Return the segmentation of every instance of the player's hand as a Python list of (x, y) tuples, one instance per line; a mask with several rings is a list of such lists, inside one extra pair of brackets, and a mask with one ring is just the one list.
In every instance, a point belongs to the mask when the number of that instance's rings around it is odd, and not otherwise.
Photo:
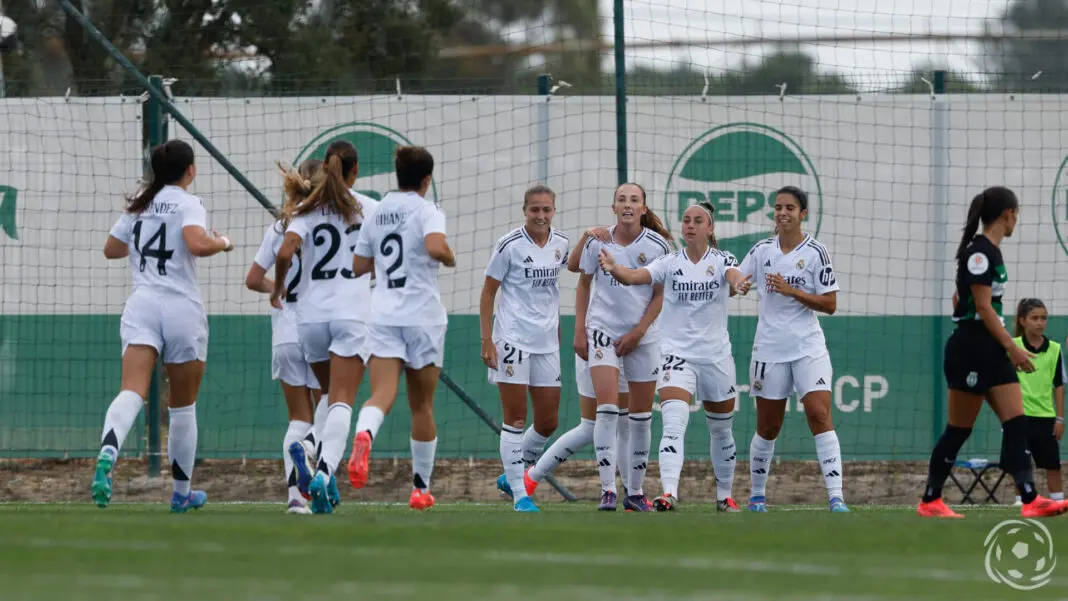
[(628, 355), (632, 352), (639, 346), (644, 333), (633, 330), (622, 336), (619, 340), (614, 342), (616, 355), (620, 357)]
[(1055, 422), (1054, 426), (1053, 431), (1054, 436), (1057, 441), (1060, 441), (1063, 435), (1064, 431), (1064, 424), (1060, 422)]
[(483, 339), (481, 343), (481, 358), (483, 362), (488, 368), (496, 370), (497, 368), (497, 351), (492, 339)]
[(742, 295), (746, 295), (749, 290), (751, 289), (752, 285), (751, 278), (752, 280), (752, 274), (749, 274), (741, 281), (734, 287), (735, 292)]
[(585, 361), (588, 361), (588, 338), (584, 328), (576, 328), (573, 347), (576, 354)]
[(616, 265), (614, 259), (607, 251), (602, 248), (598, 257), (601, 268), (610, 273)]
[(283, 309), (282, 298), (282, 291), (274, 290), (271, 294), (269, 300), (271, 306), (277, 309)]
[(586, 236), (594, 238), (602, 242), (607, 242), (611, 241), (611, 235), (607, 227), (599, 226), (589, 227), (585, 232)]
[(233, 250), (234, 246), (231, 240), (226, 236), (221, 234), (217, 230), (213, 229), (212, 233), (215, 238), (221, 241), (224, 245), (222, 249), (225, 252), (229, 252)]
[(795, 289), (790, 286), (782, 275), (778, 273), (766, 274), (766, 286), (769, 291), (779, 293), (785, 296), (792, 296), (795, 291)]
[(1022, 371), (1026, 373), (1031, 373), (1035, 371), (1034, 365), (1031, 360), (1036, 356), (1021, 347), (1014, 344), (1012, 349), (1009, 350), (1009, 357), (1011, 362), (1018, 371)]

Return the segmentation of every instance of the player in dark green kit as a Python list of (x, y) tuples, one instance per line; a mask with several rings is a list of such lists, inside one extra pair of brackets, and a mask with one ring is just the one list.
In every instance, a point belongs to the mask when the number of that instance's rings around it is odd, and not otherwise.
[[(1023, 503), (1021, 514), (1025, 517), (1046, 517), (1068, 512), (1068, 502), (1051, 500), (1037, 495), (1027, 445), (1028, 430), (1017, 371), (1033, 372), (1032, 355), (1013, 341), (1002, 320), (1002, 301), (1008, 278), (999, 245), (1003, 239), (1011, 236), (1017, 223), (1019, 210), (1017, 196), (1005, 187), (991, 187), (976, 196), (971, 202), (962, 239), (956, 255), (956, 297), (953, 319), (957, 326), (945, 345), (944, 371), (948, 387), (948, 424), (931, 454), (927, 487), (916, 512), (923, 517), (962, 518), (942, 501), (942, 488), (960, 449), (968, 438), (985, 398), (1002, 421), (1003, 434), (1001, 468), (1013, 476)], [(981, 221), (983, 232), (976, 236)]]

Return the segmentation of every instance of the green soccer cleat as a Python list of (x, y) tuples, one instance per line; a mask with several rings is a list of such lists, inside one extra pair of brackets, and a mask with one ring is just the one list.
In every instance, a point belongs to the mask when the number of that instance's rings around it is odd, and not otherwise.
[(106, 508), (111, 500), (112, 492), (112, 484), (111, 473), (114, 463), (114, 458), (107, 452), (101, 451), (98, 457), (94, 476), (91, 488), (92, 497), (97, 506), (101, 508)]

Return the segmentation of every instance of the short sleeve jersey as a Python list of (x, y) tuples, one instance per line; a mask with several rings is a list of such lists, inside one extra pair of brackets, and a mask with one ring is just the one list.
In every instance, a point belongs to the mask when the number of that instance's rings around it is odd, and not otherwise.
[(498, 342), (503, 340), (531, 354), (544, 354), (557, 352), (559, 348), (558, 328), (559, 324), (560, 298), (558, 275), (565, 264), (570, 250), (568, 237), (553, 228), (544, 247), (538, 245), (523, 226), (513, 230), (497, 241), (486, 270), (486, 275), (500, 282), (500, 293), (493, 328), (493, 341)]
[(142, 213), (123, 213), (110, 231), (110, 235), (129, 245), (129, 263), (132, 274), (134, 292), (145, 290), (180, 295), (197, 302), (202, 303), (195, 272), (195, 259), (186, 246), (182, 231), (184, 227), (194, 226), (206, 229), (206, 211), (201, 200), (176, 186), (164, 186)]
[(769, 363), (786, 363), (805, 357), (817, 357), (827, 353), (825, 338), (816, 313), (795, 299), (774, 292), (765, 283), (766, 274), (780, 274), (793, 287), (810, 294), (821, 295), (840, 290), (829, 254), (824, 246), (809, 235), (791, 252), (783, 253), (777, 236), (762, 241), (753, 246), (743, 260), (739, 270), (744, 275), (751, 276), (755, 289), (760, 290), (758, 321), (752, 356), (754, 360)]
[[(593, 287), (586, 316), (586, 326), (588, 330), (597, 330), (616, 340), (629, 332), (640, 322), (653, 296), (653, 285), (624, 286), (599, 266), (598, 257), (602, 248), (608, 251), (619, 265), (633, 269), (646, 267), (671, 251), (666, 240), (654, 231), (644, 228), (635, 240), (623, 247), (614, 241), (615, 225), (608, 230), (613, 237), (612, 241), (603, 244), (593, 237), (588, 240), (581, 256), (580, 268), (584, 274), (593, 275)], [(640, 344), (659, 342), (659, 316), (648, 329)]]
[(294, 217), (287, 228), (287, 234), (292, 233), (301, 238), (301, 276), (295, 291), (299, 299), (297, 303), (297, 323), (320, 323), (341, 320), (367, 321), (368, 308), (371, 304), (370, 273), (356, 278), (352, 270), (354, 248), (360, 231), (375, 215), (377, 203), (359, 198), (362, 214), (350, 225), (342, 216), (324, 208)]
[(377, 325), (394, 326), (439, 326), (448, 324), (447, 314), (441, 299), (437, 279), (439, 263), (428, 254), (425, 244), (426, 236), (433, 233), (446, 234), (446, 219), (444, 213), (433, 203), (413, 192), (394, 192), (388, 193), (382, 200), (373, 219), (367, 222), (361, 231), (354, 252), (359, 256), (373, 258), (376, 282), (371, 304), (371, 321)]
[(966, 247), (962, 258), (957, 260), (956, 285), (958, 301), (953, 313), (953, 321), (959, 324), (971, 322), (981, 323), (981, 318), (976, 309), (975, 300), (971, 292), (971, 285), (989, 286), (992, 290), (992, 305), (997, 315), (1002, 319), (1003, 307), (1002, 299), (1006, 288), (1007, 274), (1000, 249), (987, 238), (981, 234), (974, 237)]
[[(272, 334), (272, 346), (299, 342), (297, 330), (297, 303), (299, 296), (297, 288), (303, 276), (300, 254), (295, 254), (285, 277), (285, 293), (282, 299), (283, 309), (271, 308)], [(268, 227), (254, 259), (255, 263), (271, 274), (271, 270), (275, 264), (277, 255), (284, 239), (284, 233), (280, 223), (277, 222)]]
[(660, 317), (661, 339), (660, 347), (662, 355), (672, 355), (694, 363), (717, 363), (731, 356), (732, 350), (727, 327), (727, 302), (730, 296), (730, 287), (725, 275), (729, 269), (737, 269), (738, 263), (733, 254), (710, 247), (700, 261), (693, 263), (683, 250), (662, 257), (647, 268), (653, 283), (664, 285), (664, 303)]

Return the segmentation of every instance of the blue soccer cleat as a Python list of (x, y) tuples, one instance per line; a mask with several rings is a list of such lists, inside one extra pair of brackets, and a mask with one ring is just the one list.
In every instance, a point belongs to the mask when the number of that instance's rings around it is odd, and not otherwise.
[(307, 452), (302, 442), (298, 441), (293, 443), (289, 446), (288, 453), (290, 458), (296, 471), (297, 479), (297, 487), (302, 496), (309, 498), (309, 487), (312, 476), (312, 466), (309, 465)]
[(750, 512), (754, 512), (763, 513), (767, 512), (766, 500), (764, 496), (754, 496), (749, 498), (748, 508)]
[(538, 507), (535, 503), (532, 498), (528, 496), (524, 496), (514, 502), (514, 512), (525, 512), (536, 513), (540, 511)]
[(327, 498), (332, 508), (335, 508), (341, 504), (341, 499), (335, 475), (331, 475), (328, 484), (326, 494), (327, 494)]
[(112, 494), (112, 484), (111, 473), (114, 463), (114, 459), (110, 454), (105, 451), (101, 451), (98, 457), (93, 481), (91, 487), (92, 498), (99, 508), (106, 508), (110, 501)]
[(845, 503), (843, 499), (836, 497), (829, 499), (830, 511), (834, 513), (850, 513), (851, 511)]
[(505, 475), (501, 474), (496, 481), (496, 488), (502, 493), (508, 497), (514, 499), (513, 492), (509, 484)]
[(603, 491), (600, 504), (597, 511), (617, 511), (617, 493), (609, 491)]
[(322, 472), (317, 472), (310, 483), (309, 490), (311, 497), (311, 508), (313, 513), (320, 514), (329, 514), (333, 512), (333, 507), (328, 498), (327, 491), (329, 485), (329, 481), (326, 475)]
[(189, 495), (182, 495), (176, 492), (172, 494), (171, 503), (171, 513), (184, 513), (191, 509), (198, 510), (204, 506), (208, 500), (208, 496), (204, 491), (192, 490)]

